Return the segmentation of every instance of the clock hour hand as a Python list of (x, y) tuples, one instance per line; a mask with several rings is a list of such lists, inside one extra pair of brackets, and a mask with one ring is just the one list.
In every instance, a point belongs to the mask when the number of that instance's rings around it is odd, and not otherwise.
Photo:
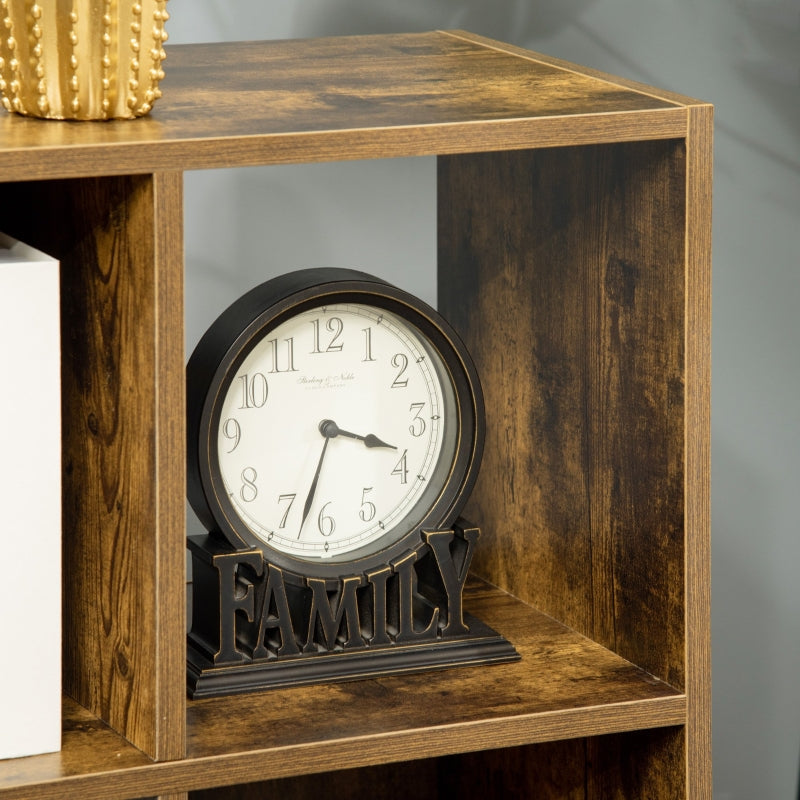
[[(339, 428), (333, 420), (323, 420), (320, 424), (320, 430), (325, 436), (334, 437), (338, 435), (362, 441), (366, 447), (371, 448), (381, 447), (396, 450), (398, 448), (383, 441), (373, 434), (368, 434), (364, 436)], [(328, 431), (326, 434), (324, 428)]]

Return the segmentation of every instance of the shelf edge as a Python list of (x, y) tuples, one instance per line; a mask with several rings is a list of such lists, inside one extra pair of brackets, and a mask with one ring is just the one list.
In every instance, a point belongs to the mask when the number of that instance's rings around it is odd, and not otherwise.
[(122, 800), (172, 791), (178, 786), (183, 791), (253, 782), (426, 758), (553, 741), (684, 725), (687, 717), (686, 695), (676, 693), (667, 697), (483, 720), (380, 734), (220, 755), (192, 757), (176, 761), (152, 763), (127, 768), (52, 779), (0, 789), (2, 800), (21, 800), (35, 794), (38, 800), (59, 800), (66, 795), (80, 795), (82, 800)]
[(684, 138), (687, 132), (687, 112), (685, 108), (676, 108), (592, 114), (568, 117), (572, 135), (564, 137), (565, 118), (561, 116), (378, 128), (268, 134), (188, 140), (182, 139), (151, 143), (31, 148), (21, 160), (18, 151), (0, 152), (0, 182), (41, 180), (256, 166), (411, 157), (613, 143), (627, 141)]

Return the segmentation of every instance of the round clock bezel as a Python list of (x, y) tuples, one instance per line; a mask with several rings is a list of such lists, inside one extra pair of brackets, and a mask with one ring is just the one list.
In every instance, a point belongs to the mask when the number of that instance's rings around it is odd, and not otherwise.
[[(483, 448), (484, 430), (484, 405), (479, 379), (470, 355), (453, 329), (432, 307), (407, 292), (366, 273), (344, 269), (325, 268), (296, 271), (265, 282), (241, 297), (220, 315), (199, 342), (187, 366), (187, 449), (188, 459), (187, 492), (191, 506), (208, 531), (223, 538), (234, 549), (259, 549), (267, 561), (283, 570), (289, 580), (308, 577), (336, 579), (355, 574), (364, 574), (424, 545), (420, 531), (447, 529), (453, 524), (476, 480)], [(455, 447), (451, 467), (436, 496), (417, 524), (381, 545), (381, 538), (337, 559), (302, 559), (271, 546), (249, 529), (227, 496), (217, 455), (217, 430), (224, 399), (242, 361), (270, 332), (287, 320), (312, 308), (341, 303), (358, 303), (385, 310), (412, 327), (440, 359), (452, 387), (456, 409)]]

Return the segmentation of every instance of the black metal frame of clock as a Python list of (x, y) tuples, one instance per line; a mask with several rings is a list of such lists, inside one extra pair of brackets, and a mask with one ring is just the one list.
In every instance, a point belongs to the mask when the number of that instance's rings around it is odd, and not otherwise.
[[(508, 662), (519, 658), (511, 643), (462, 609), (463, 592), (479, 531), (458, 517), (477, 476), (483, 445), (483, 399), (474, 365), (459, 337), (434, 309), (410, 294), (366, 273), (340, 269), (305, 269), (271, 279), (239, 298), (214, 322), (198, 344), (187, 366), (187, 444), (189, 501), (209, 534), (188, 538), (193, 570), (192, 621), (187, 643), (188, 690), (191, 697), (247, 692), (269, 688), (466, 665)], [(359, 303), (387, 312), (415, 331), (450, 388), (454, 429), (447, 467), (416, 501), (417, 510), (390, 535), (334, 558), (310, 558), (270, 545), (271, 532), (257, 531), (232, 501), (220, 468), (218, 436), (224, 398), (246, 357), (280, 324), (310, 309), (341, 303)], [(350, 435), (330, 420), (320, 420), (322, 436)], [(376, 438), (367, 447), (385, 444)], [(333, 426), (332, 434), (324, 431), (325, 423)]]

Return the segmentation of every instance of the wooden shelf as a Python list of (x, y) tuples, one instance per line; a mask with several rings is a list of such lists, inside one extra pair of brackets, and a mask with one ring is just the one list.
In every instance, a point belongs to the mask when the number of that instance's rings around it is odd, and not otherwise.
[[(471, 581), (465, 596), (466, 607), (514, 641), (523, 659), (513, 664), (452, 670), (196, 701), (189, 704), (186, 759), (155, 764), (71, 700), (65, 698), (62, 753), (0, 762), (0, 797), (62, 798), (69, 792), (86, 800), (120, 800), (158, 792), (165, 784), (197, 789), (243, 779), (258, 781), (329, 771), (483, 750), (499, 742), (511, 746), (686, 724), (686, 697), (620, 657), (500, 591), (478, 581)], [(108, 785), (109, 772), (114, 774), (113, 786)]]
[[(0, 173), (5, 181), (75, 177), (332, 160), (397, 157), (526, 148), (534, 141), (541, 146), (685, 136), (687, 120), (686, 104), (662, 92), (660, 96), (593, 77), (545, 57), (495, 45), (467, 34), (441, 32), (424, 34), (353, 37), (314, 40), (177, 46), (169, 48), (164, 94), (151, 116), (132, 121), (61, 125), (7, 115), (0, 116)], [(565, 138), (565, 120), (569, 120), (570, 136)]]
[[(559, 797), (710, 798), (709, 511), (710, 230), (712, 111), (710, 105), (460, 32), (170, 47), (163, 96), (151, 116), (135, 121), (74, 124), (0, 115), (0, 229), (58, 257), (62, 263), (62, 384), (64, 532), (64, 694), (64, 741), (61, 753), (0, 762), (0, 798), (188, 798), (260, 797), (268, 790), (292, 800), (319, 793), (304, 776), (323, 773), (328, 787), (360, 786), (377, 799), (396, 768), (419, 800), (438, 797), (439, 782), (466, 797), (500, 797), (521, 786), (541, 800)], [(487, 401), (487, 441), (481, 474), (465, 516), (483, 529), (478, 551), (466, 607), (516, 645), (521, 662), (188, 702), (185, 696), (183, 238), (183, 170), (423, 155), (438, 156), (438, 303), (475, 356)]]

